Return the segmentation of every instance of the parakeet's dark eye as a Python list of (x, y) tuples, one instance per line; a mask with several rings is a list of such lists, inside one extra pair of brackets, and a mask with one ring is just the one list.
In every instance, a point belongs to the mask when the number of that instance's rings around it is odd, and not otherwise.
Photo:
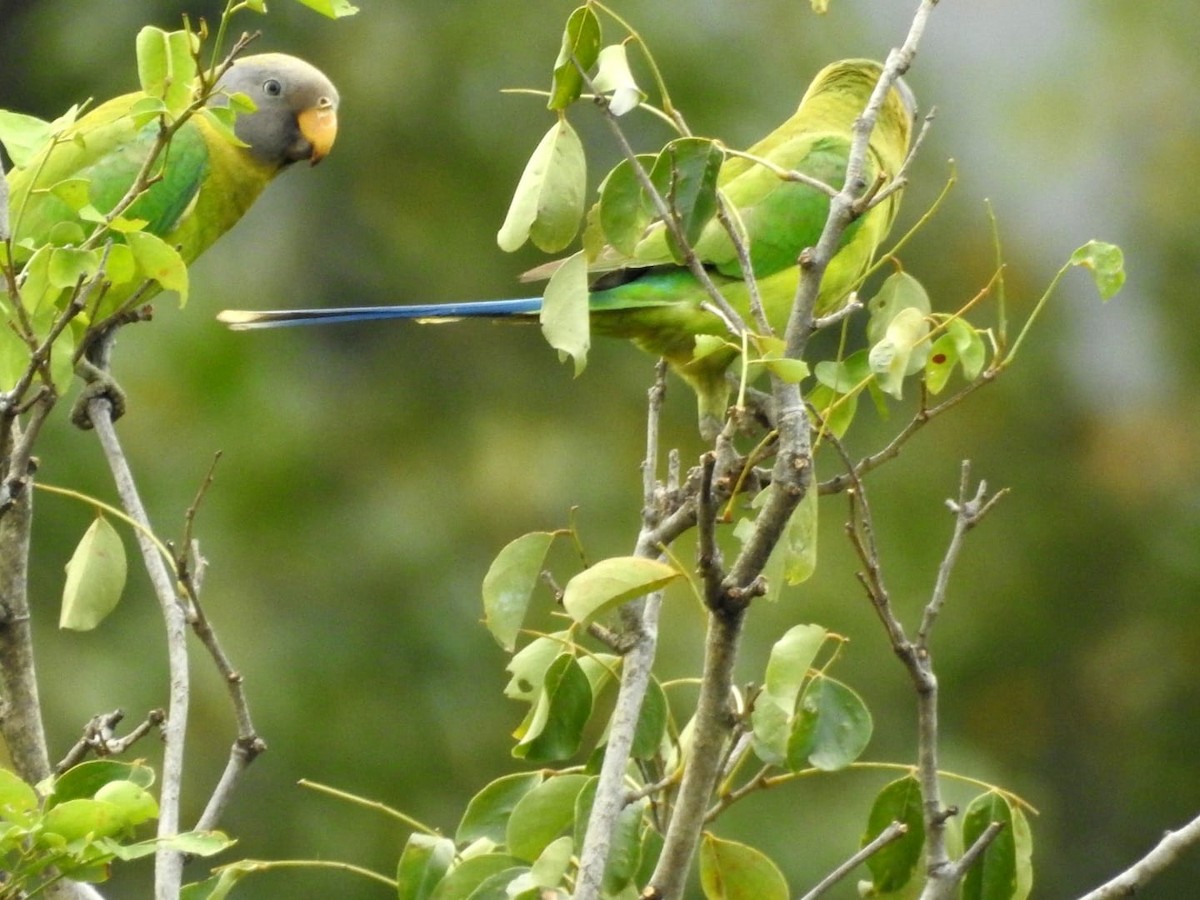
[(282, 92), (282, 85), (277, 79), (269, 79), (263, 83), (263, 89), (266, 95), (273, 97), (279, 96)]

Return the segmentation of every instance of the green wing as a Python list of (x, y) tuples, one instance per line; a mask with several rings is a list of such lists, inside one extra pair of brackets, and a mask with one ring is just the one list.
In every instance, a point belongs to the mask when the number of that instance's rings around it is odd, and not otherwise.
[[(15, 243), (27, 241), (36, 246), (45, 243), (73, 243), (74, 224), (86, 238), (98, 225), (80, 212), (84, 198), (80, 191), (81, 182), (86, 181), (86, 202), (99, 214), (107, 215), (131, 188), (157, 137), (158, 125), (154, 120), (137, 129), (129, 108), (142, 95), (130, 94), (107, 102), (83, 117), (23, 168), (12, 171), (9, 179)], [(166, 238), (176, 227), (194, 201), (207, 174), (208, 152), (203, 136), (191, 122), (178, 131), (152, 173), (159, 179), (125, 213), (126, 218), (145, 219), (147, 232)]]

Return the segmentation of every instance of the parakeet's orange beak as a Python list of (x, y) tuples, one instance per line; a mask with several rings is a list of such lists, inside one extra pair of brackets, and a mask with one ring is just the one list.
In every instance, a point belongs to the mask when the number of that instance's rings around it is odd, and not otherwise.
[(301, 112), (297, 118), (300, 131), (313, 148), (310, 158), (311, 164), (315, 165), (329, 153), (334, 143), (337, 132), (337, 119), (336, 108), (328, 98), (323, 97), (316, 105)]

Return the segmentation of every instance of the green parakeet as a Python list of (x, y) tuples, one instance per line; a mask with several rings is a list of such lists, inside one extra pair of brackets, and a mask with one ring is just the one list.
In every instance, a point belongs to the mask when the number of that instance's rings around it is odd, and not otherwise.
[[(315, 164), (329, 152), (336, 136), (338, 92), (318, 69), (297, 58), (275, 52), (240, 58), (220, 79), (213, 105), (229, 102), (230, 94), (245, 93), (256, 109), (237, 116), (233, 129), (244, 147), (228, 139), (204, 114), (193, 115), (176, 133), (154, 170), (157, 178), (123, 215), (126, 220), (145, 220), (141, 233), (153, 235), (177, 250), (185, 264), (193, 260), (239, 220), (271, 180), (291, 163), (306, 159)], [(48, 245), (67, 248), (81, 244), (96, 227), (94, 217), (109, 213), (127, 193), (154, 144), (159, 128), (157, 116), (137, 118), (135, 105), (147, 95), (135, 92), (101, 103), (8, 175), (9, 215), (16, 264), (28, 264), (33, 248)], [(119, 307), (153, 271), (139, 271), (137, 278), (112, 286), (98, 309), (88, 309), (84, 315), (105, 314)], [(34, 309), (62, 292), (52, 279), (35, 279), (28, 273), (27, 286), (43, 285), (38, 297), (22, 293), (27, 308)], [(117, 244), (136, 241), (119, 233), (113, 236)], [(154, 283), (142, 300), (161, 288)], [(148, 264), (138, 258), (139, 270)]]
[[(730, 336), (725, 322), (705, 308), (710, 299), (691, 271), (673, 259), (662, 221), (649, 225), (631, 256), (606, 246), (588, 266), (593, 275), (588, 304), (592, 332), (629, 339), (642, 349), (662, 357), (694, 388), (699, 398), (702, 431), (710, 435), (725, 413), (730, 389), (724, 372), (737, 353), (720, 351), (695, 358), (695, 338), (700, 335)], [(829, 214), (829, 195), (803, 182), (785, 180), (768, 167), (741, 156), (728, 156), (721, 165), (717, 184), (744, 224), (751, 262), (769, 322), (778, 333), (783, 331), (798, 289), (800, 252), (816, 244)], [(845, 60), (831, 64), (816, 75), (794, 115), (747, 151), (783, 170), (795, 170), (839, 189), (845, 177), (855, 119), (861, 114), (883, 70), (879, 63), (866, 60)], [(224, 311), (219, 319), (238, 329), (309, 323), (401, 318), (431, 321), (476, 317), (534, 320), (542, 305), (541, 298), (442, 304), (270, 311)], [(901, 195), (896, 191), (850, 224), (824, 276), (814, 312), (819, 316), (837, 309), (869, 265), (897, 215)], [(878, 177), (895, 178), (908, 153), (914, 125), (915, 99), (902, 81), (890, 89), (871, 137), (864, 176), (869, 185)], [(751, 325), (749, 295), (735, 248), (723, 226), (714, 217), (694, 241), (694, 249), (728, 303)], [(554, 265), (534, 272), (545, 276)]]

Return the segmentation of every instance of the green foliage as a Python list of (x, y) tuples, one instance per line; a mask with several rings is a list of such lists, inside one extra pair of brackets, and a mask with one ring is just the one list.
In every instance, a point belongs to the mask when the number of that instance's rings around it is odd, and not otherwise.
[[(154, 781), (153, 771), (143, 765), (103, 760), (80, 764), (34, 789), (8, 770), (0, 768), (0, 867), (5, 873), (5, 897), (8, 891), (37, 892), (61, 876), (81, 881), (105, 881), (114, 860), (133, 860), (153, 853), (163, 840), (135, 840), (136, 828), (158, 817), (158, 805), (147, 789)], [(166, 845), (197, 856), (211, 856), (229, 847), (233, 842), (218, 832), (180, 834), (165, 841)]]
[(897, 891), (909, 884), (916, 873), (921, 860), (925, 839), (925, 832), (920, 785), (916, 778), (911, 775), (889, 783), (878, 794), (872, 806), (861, 844), (865, 847), (894, 822), (900, 823), (906, 830), (903, 836), (880, 849), (866, 860), (872, 876), (871, 888), (874, 894), (883, 894)]
[(498, 554), (484, 577), (482, 591), (486, 625), (501, 646), (510, 652), (514, 651), (516, 638), (527, 611), (529, 601), (535, 588), (554, 534), (545, 532), (534, 532), (515, 539)]
[(1002, 827), (984, 851), (980, 859), (968, 872), (962, 887), (962, 900), (1025, 900), (1032, 888), (1032, 840), (1029, 825), (1020, 807), (1002, 794), (991, 792), (975, 798), (967, 808), (963, 817), (963, 842), (969, 848), (994, 822)]
[(590, 7), (584, 6), (573, 11), (569, 17), (563, 34), (562, 45), (553, 69), (553, 86), (547, 106), (552, 110), (563, 110), (579, 98), (583, 90), (583, 73), (589, 70), (596, 62), (600, 51), (601, 30), (599, 21)]
[(701, 886), (707, 900), (785, 900), (790, 896), (786, 881), (775, 863), (762, 853), (751, 846), (728, 840), (723, 840), (706, 833), (701, 840), (699, 861)]

